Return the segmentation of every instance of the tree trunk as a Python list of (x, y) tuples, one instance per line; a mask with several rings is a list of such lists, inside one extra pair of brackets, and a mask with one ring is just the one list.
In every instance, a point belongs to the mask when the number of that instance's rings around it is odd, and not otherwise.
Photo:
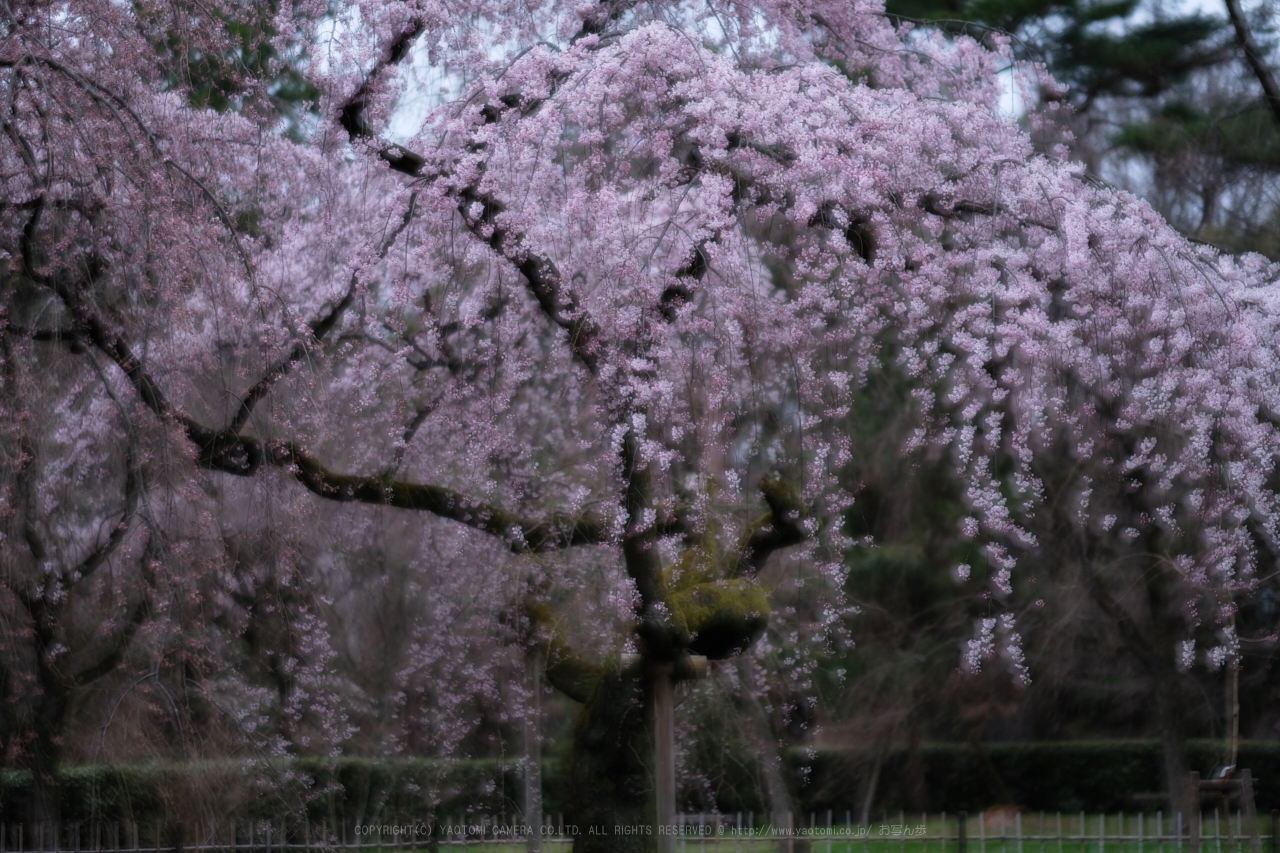
[(613, 668), (602, 677), (582, 709), (575, 728), (571, 775), (574, 810), (566, 827), (575, 826), (573, 853), (656, 853), (660, 848), (657, 820), (654, 757), (652, 676), (628, 670), (625, 676)]
[(32, 785), (27, 817), (32, 825), (50, 824), (57, 825), (60, 820), (60, 792), (56, 776), (62, 760), (64, 730), (69, 707), (69, 693), (56, 684), (48, 683), (53, 679), (43, 678), (42, 692), (34, 706), (33, 721), (33, 737), (25, 751), (23, 766), (32, 773)]
[(1164, 767), (1171, 812), (1183, 810), (1190, 794), (1189, 783), (1189, 767), (1186, 755), (1186, 738), (1181, 696), (1178, 687), (1178, 676), (1176, 672), (1155, 673), (1152, 685), (1156, 700), (1156, 712), (1159, 726)]

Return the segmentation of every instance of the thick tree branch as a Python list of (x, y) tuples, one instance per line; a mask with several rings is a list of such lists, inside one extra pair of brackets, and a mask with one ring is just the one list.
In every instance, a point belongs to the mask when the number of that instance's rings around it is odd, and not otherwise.
[(444, 487), (410, 482), (377, 475), (368, 476), (340, 474), (323, 465), (306, 449), (292, 442), (267, 441), (223, 431), (214, 432), (185, 417), (188, 435), (198, 448), (198, 462), (205, 467), (241, 476), (253, 476), (264, 462), (287, 470), (310, 491), (321, 497), (338, 502), (356, 502), (431, 513), (503, 539), (514, 553), (536, 553), (607, 541), (606, 525), (591, 513), (572, 515), (555, 513), (545, 520), (526, 518)]
[[(338, 117), (339, 124), (348, 134), (351, 140), (375, 140), (377, 131), (367, 122), (365, 114), (374, 87), (381, 76), (406, 58), (414, 42), (425, 29), (424, 21), (415, 18), (409, 22), (366, 76), (363, 82), (339, 110)], [(636, 5), (636, 0), (603, 0), (584, 15), (578, 31), (570, 40), (576, 42), (587, 36), (603, 34), (611, 23)], [(428, 177), (421, 172), (427, 163), (426, 158), (398, 144), (383, 144), (377, 154), (395, 171), (415, 177)], [(488, 105), (484, 114), (487, 124), (499, 121), (508, 109), (518, 107), (527, 112), (536, 109), (544, 100), (508, 99), (497, 105)]]
[(799, 544), (808, 537), (803, 522), (810, 514), (795, 486), (777, 474), (767, 476), (760, 481), (759, 488), (770, 511), (755, 522), (743, 533), (738, 546), (739, 558), (731, 573), (735, 576), (754, 575), (762, 568), (766, 560), (774, 551)]
[(414, 42), (424, 29), (424, 22), (419, 19), (412, 19), (379, 60), (356, 91), (339, 111), (339, 123), (352, 139), (370, 137), (374, 132), (365, 119), (365, 112), (376, 80), (390, 68), (400, 63), (407, 55)]
[(639, 634), (645, 645), (646, 656), (654, 660), (672, 661), (689, 645), (690, 637), (686, 626), (674, 618), (658, 546), (659, 531), (655, 522), (652, 468), (640, 458), (640, 439), (631, 428), (623, 439), (621, 450), (624, 486), (623, 503), (627, 518), (627, 528), (622, 544), (624, 563), (628, 575), (635, 582), (641, 601)]
[(87, 351), (80, 330), (72, 327), (52, 329), (35, 329), (12, 324), (8, 324), (5, 329), (17, 336), (40, 342), (52, 342), (62, 344), (75, 354), (82, 354)]
[(535, 553), (606, 541), (606, 526), (592, 514), (571, 515), (555, 513), (547, 520), (528, 519), (444, 487), (393, 480), (377, 476), (358, 476), (338, 474), (325, 467), (300, 446), (285, 442), (260, 443), (253, 439), (237, 437), (241, 442), (258, 444), (258, 449), (247, 453), (261, 453), (270, 464), (289, 469), (303, 485), (319, 496), (340, 502), (360, 502), (426, 512), (456, 521), (505, 540), (512, 551), (518, 553)]
[[(544, 314), (559, 327), (567, 332), (572, 356), (594, 376), (598, 371), (602, 332), (594, 318), (580, 306), (576, 293), (566, 285), (557, 266), (548, 257), (523, 249), (524, 236), (511, 234), (501, 223), (498, 216), (505, 211), (505, 206), (490, 195), (478, 193), (474, 188), (468, 187), (459, 192), (459, 208), (469, 229), (510, 262), (523, 276)], [(477, 205), (480, 211), (478, 216), (470, 215)]]
[(504, 539), (514, 553), (535, 553), (607, 541), (607, 525), (592, 513), (573, 515), (555, 513), (545, 520), (522, 517), (444, 487), (390, 479), (386, 477), (339, 474), (324, 466), (306, 449), (289, 441), (265, 441), (226, 430), (213, 430), (173, 406), (159, 386), (142, 365), (123, 336), (109, 332), (98, 319), (67, 287), (58, 290), (75, 317), (83, 335), (122, 370), (144, 403), (160, 418), (180, 424), (197, 450), (197, 463), (206, 468), (240, 476), (253, 476), (264, 463), (289, 470), (297, 480), (318, 496), (340, 502), (358, 502), (429, 512)]
[(921, 209), (933, 215), (946, 219), (975, 214), (987, 216), (992, 216), (1004, 212), (1005, 208), (997, 203), (981, 203), (964, 200), (951, 200), (932, 193), (919, 198), (918, 205)]
[[(390, 47), (384, 60), (378, 63), (359, 88), (339, 112), (339, 123), (352, 139), (376, 139), (376, 132), (364, 118), (364, 111), (371, 92), (373, 82), (390, 67), (399, 63), (408, 53), (408, 49), (422, 30), (421, 22), (415, 19)], [(607, 27), (623, 14), (637, 5), (636, 0), (604, 0), (584, 15), (578, 31), (571, 37), (570, 42), (575, 43), (588, 36), (605, 34)], [(548, 97), (531, 99), (515, 96), (503, 97), (481, 109), (486, 124), (498, 123), (509, 110), (518, 109), (526, 115), (535, 111), (554, 94), (563, 77), (556, 71), (551, 77)], [(427, 163), (427, 159), (400, 144), (382, 144), (377, 155), (394, 170), (413, 177), (426, 178), (441, 177), (424, 175), (422, 171)]]
[(583, 21), (577, 33), (571, 38), (574, 43), (588, 35), (600, 35), (606, 32), (607, 27), (623, 14), (637, 5), (636, 0), (603, 0), (583, 16)]
[(1276, 122), (1280, 125), (1280, 84), (1265, 62), (1252, 34), (1238, 0), (1225, 0), (1227, 11), (1235, 32), (1237, 42), (1244, 54), (1246, 62), (1263, 89), (1265, 98)]

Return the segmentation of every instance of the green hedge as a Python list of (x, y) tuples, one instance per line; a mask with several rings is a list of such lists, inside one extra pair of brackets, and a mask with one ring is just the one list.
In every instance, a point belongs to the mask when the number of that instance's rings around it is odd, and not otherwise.
[[(300, 820), (304, 812), (313, 823), (333, 825), (423, 819), (432, 814), (450, 817), (472, 814), (514, 814), (521, 782), (517, 768), (494, 761), (443, 762), (424, 760), (341, 758), (333, 761), (207, 762), (188, 764), (65, 767), (58, 775), (64, 821), (119, 821), (143, 826), (170, 825), (196, 815), (217, 815), (226, 820), (283, 819)], [(31, 784), (31, 773), (0, 769), (0, 822), (20, 823), (27, 813)]]
[[(1164, 789), (1164, 772), (1160, 742), (1130, 740), (980, 744), (922, 744), (915, 773), (910, 772), (910, 757), (905, 748), (893, 751), (885, 758), (878, 785), (875, 812), (914, 811), (924, 805), (930, 811), (980, 810), (998, 804), (1016, 805), (1028, 810), (1109, 812), (1170, 809), (1152, 796)], [(860, 812), (861, 803), (855, 803), (872, 763), (865, 751), (831, 749), (794, 757), (802, 778), (808, 779), (802, 790), (806, 809)], [(1238, 764), (1253, 773), (1258, 810), (1280, 809), (1280, 742), (1241, 742)], [(1190, 767), (1207, 776), (1221, 761), (1223, 742), (1196, 740), (1188, 744)], [(914, 791), (922, 787), (925, 804)]]
[[(301, 818), (333, 826), (479, 814), (518, 816), (522, 784), (518, 767), (486, 759), (453, 763), (407, 759), (342, 758), (332, 761), (306, 759), (283, 762), (208, 762), (192, 764), (68, 767), (59, 774), (63, 818), (68, 821), (123, 821), (143, 826), (170, 825), (196, 815), (216, 815), (225, 820)], [(1031, 811), (1129, 811), (1169, 807), (1147, 796), (1161, 791), (1164, 781), (1160, 747), (1157, 741), (1080, 741), (996, 744), (924, 744), (911, 774), (912, 759), (904, 748), (890, 752), (881, 767), (875, 813), (920, 810), (916, 781), (921, 778), (928, 811), (980, 810), (996, 804), (1016, 805)], [(829, 749), (813, 751), (797, 750), (791, 755), (804, 811), (860, 812), (860, 797), (871, 762), (865, 750)], [(1242, 742), (1239, 764), (1253, 771), (1259, 811), (1280, 808), (1280, 743)], [(0, 823), (22, 822), (30, 794), (30, 774), (0, 768)], [(544, 762), (544, 802), (547, 815), (569, 811), (574, 803), (562, 763)], [(744, 783), (741, 789), (719, 791), (722, 809), (764, 812), (758, 785)], [(1193, 768), (1207, 775), (1221, 758), (1220, 741), (1191, 741), (1188, 754)]]

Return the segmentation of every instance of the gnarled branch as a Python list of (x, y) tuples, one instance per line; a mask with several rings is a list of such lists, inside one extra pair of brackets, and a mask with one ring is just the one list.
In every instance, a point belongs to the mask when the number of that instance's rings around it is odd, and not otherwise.
[(758, 486), (770, 511), (758, 519), (743, 533), (738, 546), (739, 559), (731, 574), (737, 576), (756, 574), (763, 566), (765, 561), (774, 551), (802, 543), (809, 536), (802, 523), (810, 513), (794, 485), (779, 475), (775, 474), (763, 478)]

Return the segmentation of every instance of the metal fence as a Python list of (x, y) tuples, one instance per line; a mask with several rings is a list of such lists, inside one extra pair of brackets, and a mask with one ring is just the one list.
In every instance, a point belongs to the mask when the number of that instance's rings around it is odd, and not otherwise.
[[(982, 814), (887, 815), (869, 824), (855, 823), (849, 811), (758, 818), (754, 813), (680, 814), (674, 826), (660, 828), (680, 853), (711, 849), (718, 853), (788, 849), (827, 853), (1277, 853), (1277, 811), (1252, 821), (1239, 811), (1205, 811), (1195, 826), (1180, 813), (1065, 814), (994, 809)], [(87, 821), (29, 826), (0, 824), (0, 853), (278, 853), (298, 851), (438, 849), (468, 846), (516, 849), (530, 844), (531, 828), (508, 816), (468, 815), (412, 821), (323, 824), (288, 820), (149, 825), (124, 821)], [(543, 850), (565, 850), (577, 836), (587, 833), (637, 834), (636, 827), (576, 827), (557, 816), (535, 830)], [(653, 827), (639, 829), (645, 835), (656, 834)]]

